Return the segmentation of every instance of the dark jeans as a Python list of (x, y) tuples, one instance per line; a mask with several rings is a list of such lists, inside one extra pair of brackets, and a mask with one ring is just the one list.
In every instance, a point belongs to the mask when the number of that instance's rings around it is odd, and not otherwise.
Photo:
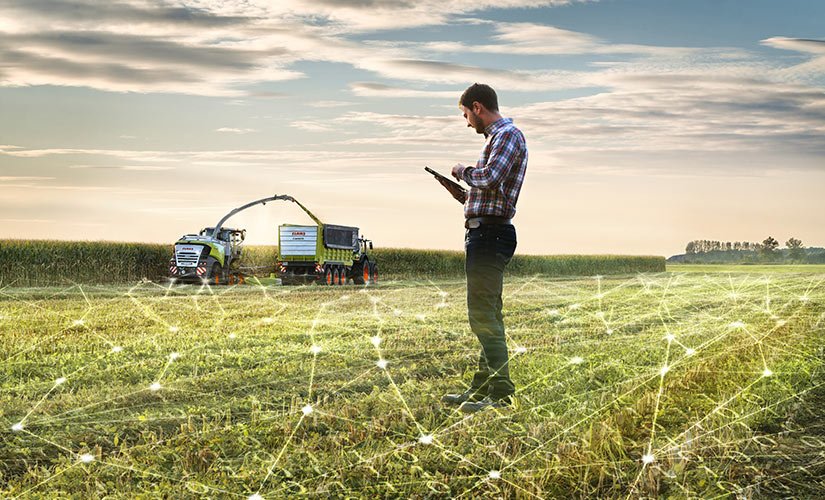
[(472, 388), (495, 399), (506, 397), (514, 393), (515, 389), (509, 375), (509, 363), (502, 312), (502, 289), (504, 268), (513, 256), (516, 246), (516, 231), (513, 225), (490, 224), (467, 230), (465, 238), (468, 316), (471, 328), (481, 343), (481, 351), (479, 359), (478, 369), (473, 378)]

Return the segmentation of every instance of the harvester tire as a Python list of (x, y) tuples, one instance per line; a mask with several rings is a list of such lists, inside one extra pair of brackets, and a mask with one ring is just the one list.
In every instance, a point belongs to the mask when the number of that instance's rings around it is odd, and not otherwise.
[(379, 278), (378, 267), (377, 263), (371, 263), (370, 268), (371, 283), (377, 283)]

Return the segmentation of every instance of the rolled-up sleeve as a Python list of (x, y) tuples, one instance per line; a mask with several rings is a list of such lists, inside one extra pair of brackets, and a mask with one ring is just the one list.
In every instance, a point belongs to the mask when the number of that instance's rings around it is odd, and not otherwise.
[(518, 134), (513, 131), (505, 131), (494, 136), (489, 146), (490, 150), (485, 165), (478, 164), (474, 167), (465, 167), (458, 172), (459, 176), (465, 180), (470, 186), (482, 189), (493, 189), (499, 186), (514, 163), (518, 162), (519, 140)]

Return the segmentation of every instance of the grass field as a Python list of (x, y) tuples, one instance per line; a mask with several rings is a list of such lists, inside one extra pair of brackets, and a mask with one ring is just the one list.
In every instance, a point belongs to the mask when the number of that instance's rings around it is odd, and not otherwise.
[(518, 389), (516, 409), (466, 416), (438, 404), (439, 396), (467, 385), (479, 349), (468, 329), (463, 280), (385, 282), (375, 287), (169, 287), (148, 282), (133, 285), (0, 289), (0, 496), (15, 498), (279, 498), (576, 498), (736, 498), (825, 498), (825, 377), (825, 272), (784, 273), (771, 266), (770, 273), (680, 272), (577, 278), (510, 277), (505, 284), (505, 311), (511, 355), (511, 373)]

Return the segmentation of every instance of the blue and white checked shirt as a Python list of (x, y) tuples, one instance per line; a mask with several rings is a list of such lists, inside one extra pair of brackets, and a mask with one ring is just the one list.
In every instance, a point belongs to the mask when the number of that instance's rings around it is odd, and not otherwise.
[(512, 124), (512, 119), (502, 118), (491, 124), (484, 130), (487, 141), (480, 157), (475, 167), (464, 167), (459, 169), (457, 173), (471, 187), (464, 205), (465, 218), (484, 216), (500, 216), (512, 219), (516, 212), (516, 205), (526, 171), (528, 157), (525, 140), (521, 131)]

